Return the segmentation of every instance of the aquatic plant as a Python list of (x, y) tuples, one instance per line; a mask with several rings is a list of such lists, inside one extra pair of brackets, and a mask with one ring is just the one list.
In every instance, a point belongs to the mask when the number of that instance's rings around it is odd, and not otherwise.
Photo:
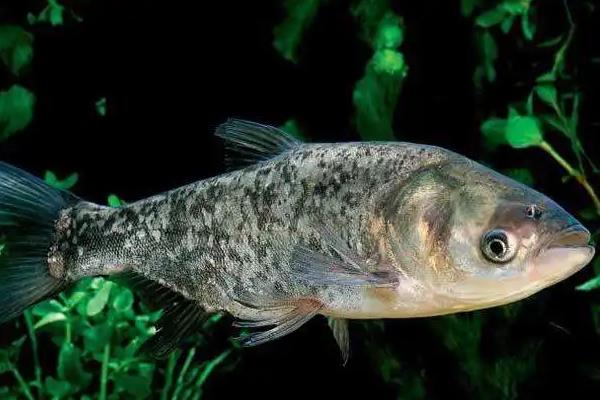
[[(56, 298), (37, 305), (12, 324), (13, 334), (0, 350), (1, 398), (70, 398), (142, 398), (185, 399), (200, 398), (211, 374), (234, 367), (239, 355), (235, 343), (214, 340), (223, 321), (216, 315), (180, 350), (165, 360), (150, 360), (137, 350), (151, 334), (161, 311), (149, 309), (130, 289), (101, 278), (85, 279)], [(507, 82), (508, 100), (499, 106), (485, 109), (479, 119), (483, 148), (482, 161), (495, 166), (503, 154), (515, 155), (504, 172), (531, 186), (545, 174), (517, 159), (540, 151), (564, 170), (563, 186), (584, 193), (590, 201), (577, 215), (594, 228), (594, 241), (599, 237), (600, 207), (596, 185), (599, 170), (584, 143), (594, 132), (582, 124), (581, 110), (586, 101), (577, 74), (578, 60), (572, 52), (578, 27), (566, 3), (523, 0), (463, 0), (456, 4), (457, 12), (472, 29), (473, 49), (476, 61), (473, 72), (473, 90), (480, 101), (496, 95), (498, 82)], [(543, 364), (540, 360), (549, 349), (543, 337), (518, 334), (531, 326), (530, 316), (544, 315), (547, 305), (541, 299), (481, 312), (437, 318), (410, 325), (437, 346), (436, 353), (448, 358), (441, 361), (397, 339), (398, 322), (365, 322), (352, 331), (354, 342), (366, 341), (364, 352), (382, 382), (400, 399), (427, 399), (440, 381), (437, 363), (452, 367), (443, 372), (457, 393), (475, 398), (506, 399), (525, 397)], [(394, 117), (400, 103), (412, 101), (401, 92), (404, 84), (413, 72), (403, 50), (412, 33), (407, 26), (401, 2), (390, 0), (352, 0), (345, 11), (355, 24), (357, 41), (367, 48), (368, 55), (356, 82), (350, 82), (352, 114), (347, 117), (363, 140), (402, 140), (402, 133), (394, 129)], [(9, 78), (0, 91), (0, 139), (7, 140), (27, 128), (35, 116), (36, 96), (27, 79), (34, 55), (34, 31), (40, 27), (51, 29), (71, 23), (86, 23), (65, 1), (48, 0), (31, 9), (24, 24), (0, 24), (0, 59)], [(284, 59), (301, 66), (303, 60), (303, 40), (323, 9), (334, 2), (323, 0), (287, 0), (281, 3), (283, 18), (273, 29), (273, 46)], [(600, 336), (600, 304), (596, 295), (600, 289), (600, 258), (593, 263), (597, 276), (575, 288), (589, 307), (590, 324)], [(536, 53), (529, 75), (511, 77), (506, 66), (513, 54)], [(550, 37), (538, 22), (551, 11), (561, 12), (560, 35)], [(80, 179), (76, 172), (63, 178), (49, 170), (43, 178), (54, 186), (70, 190)], [(97, 94), (90, 106), (101, 117), (110, 116), (112, 103)], [(302, 137), (302, 120), (292, 114), (283, 128)], [(577, 366), (582, 374), (598, 381), (598, 364)], [(116, 208), (122, 204), (120, 197), (109, 195), (106, 203)], [(568, 329), (552, 324), (552, 329), (568, 335)], [(578, 2), (578, 8), (589, 7)]]

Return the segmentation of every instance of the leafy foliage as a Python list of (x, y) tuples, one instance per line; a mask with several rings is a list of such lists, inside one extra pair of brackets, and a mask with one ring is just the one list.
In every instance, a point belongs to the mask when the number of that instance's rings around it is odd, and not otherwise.
[(65, 178), (63, 179), (58, 179), (54, 172), (47, 170), (44, 176), (44, 180), (52, 186), (60, 189), (67, 190), (71, 189), (78, 181), (79, 177), (77, 173), (73, 173)]
[(297, 62), (297, 52), (303, 35), (310, 25), (316, 15), (319, 8), (326, 0), (285, 0), (284, 4), (286, 11), (286, 18), (278, 25), (274, 29), (274, 38), (273, 45), (286, 60), (293, 62)]
[(22, 130), (30, 123), (33, 117), (33, 112), (35, 101), (35, 96), (28, 90), (18, 85), (13, 85), (9, 90), (0, 92), (0, 139), (5, 139)]
[(2, 25), (0, 28), (0, 57), (4, 63), (14, 75), (20, 75), (24, 69), (28, 67), (33, 57), (33, 35), (22, 28), (14, 25)]
[(362, 27), (363, 37), (371, 46), (374, 52), (371, 59), (366, 66), (364, 75), (356, 84), (353, 94), (353, 100), (355, 108), (355, 121), (357, 130), (363, 139), (370, 140), (390, 140), (394, 139), (393, 124), (393, 113), (395, 109), (403, 80), (408, 71), (403, 55), (398, 49), (404, 40), (404, 30), (401, 18), (393, 13), (387, 0), (372, 1), (368, 0), (356, 1), (352, 9), (353, 14)]
[[(104, 399), (159, 397), (163, 399), (199, 399), (208, 379), (218, 368), (234, 365), (235, 347), (209, 349), (208, 339), (221, 318), (217, 315), (207, 323), (197, 337), (191, 338), (192, 347), (173, 354), (164, 362), (147, 359), (137, 351), (142, 343), (153, 334), (160, 312), (147, 309), (129, 289), (102, 278), (88, 278), (54, 299), (43, 302), (24, 314), (25, 326), (17, 328), (18, 338), (0, 350), (0, 371), (11, 384), (0, 388), (0, 398), (61, 398)], [(551, 54), (532, 68), (535, 75), (525, 82), (514, 82), (518, 96), (510, 96), (510, 103), (486, 113), (480, 127), (484, 146), (492, 156), (502, 150), (524, 155), (541, 150), (565, 170), (567, 178), (587, 193), (591, 204), (579, 213), (597, 227), (600, 220), (600, 201), (591, 182), (599, 170), (583, 147), (580, 109), (585, 100), (574, 79), (576, 66), (568, 60), (575, 29), (569, 10), (565, 9), (566, 32), (559, 37), (544, 37), (543, 24), (537, 25), (548, 3), (529, 0), (460, 0), (462, 16), (473, 25), (473, 43), (478, 57), (473, 76), (476, 93), (481, 98), (489, 96), (510, 62), (503, 43), (510, 37), (510, 46), (523, 52), (543, 49)], [(474, 398), (499, 399), (518, 399), (542, 363), (543, 341), (535, 336), (513, 340), (524, 316), (531, 315), (519, 303), (492, 311), (471, 313), (437, 318), (427, 322), (427, 329), (456, 368), (443, 372), (467, 395)], [(364, 140), (394, 140), (393, 119), (402, 86), (409, 69), (401, 49), (405, 38), (414, 33), (406, 28), (400, 14), (404, 10), (391, 0), (353, 0), (347, 12), (355, 20), (360, 37), (371, 50), (361, 78), (355, 83), (352, 97), (355, 127)], [(429, 397), (429, 390), (436, 382), (429, 365), (408, 359), (391, 345), (383, 322), (366, 324), (367, 355), (380, 380), (401, 399), (420, 399)], [(303, 38), (326, 0), (286, 0), (283, 4), (285, 15), (281, 23), (274, 28), (273, 46), (288, 62), (301, 63), (300, 51)], [(15, 84), (0, 93), (0, 138), (5, 139), (26, 128), (32, 120), (35, 96), (22, 86)], [(20, 79), (29, 68), (33, 55), (33, 36), (18, 25), (0, 26), (0, 57), (12, 79)], [(31, 24), (63, 25), (70, 17), (80, 20), (58, 0), (48, 0), (27, 18)], [(589, 314), (595, 325), (596, 334), (600, 335), (600, 306), (596, 298), (600, 284), (600, 261), (596, 258), (594, 265), (597, 277), (576, 287), (580, 296), (589, 296)], [(522, 167), (515, 156), (514, 165), (503, 172), (529, 186), (542, 176), (539, 171)], [(60, 189), (70, 189), (79, 181), (76, 172), (62, 179), (47, 170), (45, 180)], [(282, 129), (302, 137), (297, 119), (289, 119)], [(103, 96), (95, 102), (96, 114), (106, 116), (108, 103)], [(53, 361), (53, 369), (41, 368), (40, 349)], [(125, 204), (112, 193), (107, 202), (113, 208)], [(33, 360), (34, 370), (26, 368)]]
[(99, 116), (103, 117), (106, 116), (107, 110), (107, 102), (105, 97), (101, 97), (95, 104), (96, 108), (96, 110)]
[(28, 20), (30, 24), (43, 23), (48, 23), (53, 26), (63, 25), (64, 21), (64, 15), (65, 7), (56, 0), (47, 0), (47, 4), (45, 8), (36, 16), (30, 12), (28, 15)]

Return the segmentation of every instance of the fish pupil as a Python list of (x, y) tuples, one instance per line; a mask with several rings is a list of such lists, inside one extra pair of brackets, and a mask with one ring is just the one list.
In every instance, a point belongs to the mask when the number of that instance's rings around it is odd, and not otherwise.
[(492, 253), (493, 254), (498, 257), (501, 257), (505, 252), (505, 245), (503, 241), (497, 238), (491, 241), (489, 245), (489, 248)]

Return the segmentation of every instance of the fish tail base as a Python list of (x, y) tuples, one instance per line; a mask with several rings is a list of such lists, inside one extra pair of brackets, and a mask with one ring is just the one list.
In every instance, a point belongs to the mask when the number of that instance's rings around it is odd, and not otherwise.
[(64, 262), (52, 252), (52, 244), (57, 226), (61, 220), (61, 211), (77, 203), (79, 199), (67, 192), (53, 188), (40, 179), (8, 164), (0, 162), (0, 319), (0, 323), (13, 319), (29, 307), (63, 290), (66, 286)]

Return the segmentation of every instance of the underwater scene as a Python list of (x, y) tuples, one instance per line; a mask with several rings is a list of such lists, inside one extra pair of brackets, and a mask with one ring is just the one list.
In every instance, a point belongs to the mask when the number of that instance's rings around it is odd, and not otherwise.
[(0, 399), (203, 399), (258, 398), (497, 399), (598, 398), (600, 394), (600, 258), (594, 255), (600, 229), (600, 5), (592, 0), (305, 0), (235, 1), (0, 0)]

